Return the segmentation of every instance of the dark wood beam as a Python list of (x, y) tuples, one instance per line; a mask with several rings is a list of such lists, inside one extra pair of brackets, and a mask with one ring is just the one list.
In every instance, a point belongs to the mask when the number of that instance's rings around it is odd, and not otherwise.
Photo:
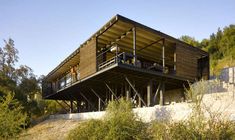
[(81, 95), (88, 103), (89, 104), (91, 105), (93, 109), (96, 109), (93, 104), (92, 104), (90, 100), (88, 100), (88, 99), (84, 94), (80, 92)]
[(127, 82), (129, 84), (136, 94), (138, 96), (145, 106), (147, 106), (145, 102), (144, 101), (141, 96), (132, 84), (126, 76), (125, 75), (125, 79)]
[(112, 94), (114, 96), (115, 96), (116, 99), (118, 99), (116, 95), (107, 83), (105, 83), (106, 86)]
[(91, 88), (91, 91), (101, 100), (104, 105), (105, 103), (97, 93)]
[(136, 47), (136, 28), (134, 27), (132, 28), (133, 38), (133, 59), (134, 63), (133, 61), (134, 65), (135, 67), (137, 64), (137, 59), (136, 50), (137, 52)]
[(165, 73), (165, 39), (163, 39), (162, 52), (162, 61), (163, 73)]
[(157, 43), (160, 43), (158, 42), (165, 40), (162, 38), (158, 40), (157, 40), (146, 46), (138, 50), (138, 52), (143, 50), (144, 49), (145, 49)]

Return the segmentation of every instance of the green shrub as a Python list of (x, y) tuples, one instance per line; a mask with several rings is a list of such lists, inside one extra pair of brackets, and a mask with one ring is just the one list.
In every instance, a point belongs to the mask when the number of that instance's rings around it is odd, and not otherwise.
[[(192, 112), (188, 119), (177, 122), (161, 122), (157, 121), (153, 122), (152, 123), (149, 129), (149, 130), (153, 139), (156, 140), (162, 139), (165, 140), (173, 140), (171, 139), (178, 140), (214, 140), (230, 140), (235, 139), (235, 122), (228, 120), (224, 117), (222, 117), (223, 112), (217, 111), (212, 111), (211, 107), (206, 106), (206, 103), (203, 103), (203, 97), (207, 90), (208, 90), (208, 86), (206, 81), (200, 81), (196, 84), (192, 85), (190, 85), (190, 88), (186, 90), (186, 93), (187, 99), (192, 101), (192, 106), (191, 104)], [(208, 116), (204, 115), (206, 114), (210, 114)]]
[(26, 123), (27, 115), (23, 113), (22, 112), (22, 107), (19, 103), (18, 101), (13, 99), (15, 97), (11, 94), (9, 92), (6, 96), (2, 97), (0, 97), (0, 139), (7, 139), (12, 137), (16, 137), (21, 131), (24, 127)]
[[(229, 121), (220, 121), (214, 122), (210, 120), (206, 121), (202, 124), (196, 124), (193, 122), (189, 120), (185, 121), (175, 122), (170, 123), (166, 122), (160, 122), (156, 121), (152, 123), (149, 129), (151, 135), (154, 140), (205, 140), (231, 140), (235, 139), (235, 122)], [(205, 127), (200, 127), (200, 126), (204, 126)], [(213, 125), (211, 124), (209, 123), (213, 123)]]
[(102, 139), (111, 140), (116, 140), (114, 139), (120, 140), (147, 139), (149, 139), (149, 135), (147, 133), (147, 125), (140, 120), (133, 112), (132, 109), (132, 103), (123, 99), (119, 99), (121, 100), (110, 102), (108, 105), (105, 116), (103, 120), (90, 120), (82, 123), (75, 129), (71, 131), (68, 137), (68, 139), (75, 140), (81, 139), (86, 140), (98, 140)]
[(69, 133), (69, 135), (68, 139), (73, 140), (96, 140), (103, 139), (105, 136), (107, 132), (108, 128), (105, 122), (101, 120), (88, 120), (90, 121), (83, 122), (76, 128)]
[(167, 139), (168, 137), (168, 130), (167, 126), (168, 128), (167, 122), (156, 121), (152, 121), (154, 122), (151, 122), (151, 124), (148, 129), (149, 133), (150, 134), (152, 139), (157, 140)]
[(108, 106), (106, 110), (105, 121), (108, 125), (109, 126), (109, 130), (105, 138), (108, 139), (133, 139), (147, 139), (148, 137), (148, 135), (146, 135), (147, 127), (147, 125), (142, 122), (134, 113), (132, 110), (132, 105), (130, 101), (127, 101), (122, 98), (120, 100), (111, 102), (108, 105)]
[[(192, 101), (192, 112), (190, 117), (186, 120), (175, 122), (167, 120), (159, 121), (154, 121), (148, 124), (141, 121), (132, 110), (132, 106), (131, 102), (126, 100), (122, 99), (115, 101), (109, 103), (106, 109), (106, 114), (102, 120), (90, 120), (82, 123), (75, 129), (70, 132), (68, 139), (75, 140), (98, 140), (102, 139), (107, 140), (128, 140), (137, 139), (142, 140), (142, 139), (165, 140), (231, 140), (235, 139), (235, 122), (228, 120), (225, 118), (221, 117), (222, 112), (214, 112), (207, 107), (206, 110), (202, 99), (207, 89), (205, 81), (199, 81), (198, 83), (190, 87), (187, 91), (187, 99)], [(210, 115), (207, 117), (205, 116), (205, 112)]]

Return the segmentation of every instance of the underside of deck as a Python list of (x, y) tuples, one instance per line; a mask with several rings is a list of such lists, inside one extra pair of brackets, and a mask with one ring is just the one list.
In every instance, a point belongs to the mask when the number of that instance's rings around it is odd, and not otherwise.
[[(82, 80), (76, 82), (71, 85), (60, 90), (55, 93), (45, 97), (46, 99), (61, 100), (66, 100), (72, 102), (76, 102), (76, 109), (78, 112), (91, 111), (96, 111), (103, 110), (106, 106), (109, 101), (117, 99), (123, 97), (129, 99), (134, 103), (136, 107), (148, 106), (152, 106), (158, 104), (165, 104), (164, 99), (164, 93), (167, 91), (177, 89), (184, 89), (183, 85), (187, 85), (188, 82), (184, 79), (180, 78), (176, 76), (163, 74), (160, 72), (138, 68), (129, 65), (121, 64), (117, 63), (94, 74)], [(83, 108), (81, 105), (82, 102)]]

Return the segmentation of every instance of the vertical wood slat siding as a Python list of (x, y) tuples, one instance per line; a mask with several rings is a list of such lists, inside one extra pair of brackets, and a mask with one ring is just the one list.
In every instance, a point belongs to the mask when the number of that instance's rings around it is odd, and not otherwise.
[(93, 39), (84, 46), (80, 48), (80, 75), (81, 79), (82, 79), (96, 72), (96, 41), (97, 40)]
[(184, 47), (177, 46), (176, 49), (176, 75), (182, 77), (186, 78), (190, 80), (195, 80), (197, 77), (197, 57), (195, 56), (195, 52), (192, 50), (188, 49)]

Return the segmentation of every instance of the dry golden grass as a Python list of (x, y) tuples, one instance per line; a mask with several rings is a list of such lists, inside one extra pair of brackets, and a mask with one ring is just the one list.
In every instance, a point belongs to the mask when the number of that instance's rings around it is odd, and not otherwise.
[(38, 124), (22, 133), (19, 138), (21, 140), (58, 140), (62, 140), (66, 139), (68, 132), (73, 129), (76, 128), (81, 121), (76, 120), (72, 120), (54, 119), (48, 119), (50, 120), (43, 121), (43, 122)]

